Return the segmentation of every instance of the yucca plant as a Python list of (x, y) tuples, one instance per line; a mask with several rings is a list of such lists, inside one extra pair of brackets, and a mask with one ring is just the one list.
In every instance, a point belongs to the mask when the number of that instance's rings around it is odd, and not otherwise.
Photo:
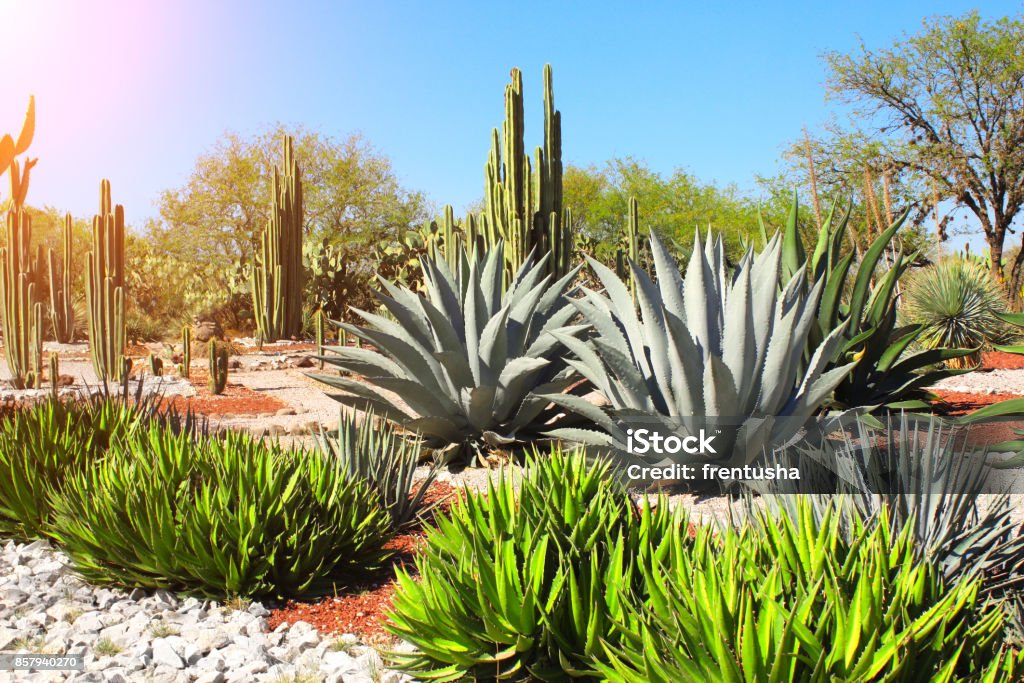
[(338, 462), (349, 475), (365, 482), (378, 493), (380, 500), (390, 516), (392, 528), (396, 530), (418, 523), (437, 503), (424, 504), (424, 496), (437, 475), (437, 462), (433, 463), (424, 477), (417, 480), (416, 471), (421, 458), (421, 446), (419, 442), (406, 439), (391, 429), (381, 429), (373, 412), (365, 414), (360, 421), (350, 412), (340, 409), (339, 414), (339, 426), (337, 432), (322, 432), (317, 436), (321, 450)]
[(519, 487), (507, 471), (483, 493), (468, 491), (428, 534), (426, 548), (416, 559), (418, 578), (400, 569), (388, 630), (417, 646), (418, 652), (391, 655), (394, 664), (421, 680), (531, 680), (558, 681), (596, 674), (591, 657), (601, 652), (601, 643), (615, 637), (615, 623), (621, 618), (622, 596), (638, 586), (633, 578), (635, 558), (669, 539), (685, 536), (685, 530), (672, 525), (680, 519), (664, 511), (637, 513), (624, 489), (612, 476), (608, 462), (588, 463), (581, 453), (554, 452), (532, 456)]
[(453, 274), (444, 259), (423, 259), (425, 296), (380, 279), (384, 291), (376, 294), (393, 319), (356, 309), (368, 326), (358, 326), (336, 321), (331, 324), (374, 346), (376, 350), (342, 346), (326, 347), (325, 363), (338, 367), (349, 376), (313, 375), (317, 379), (346, 393), (334, 398), (358, 409), (371, 409), (403, 428), (421, 434), (427, 447), (442, 450), (445, 458), (483, 453), (490, 448), (512, 448), (541, 437), (542, 432), (553, 427), (561, 412), (536, 394), (559, 393), (581, 383), (562, 357), (559, 343), (549, 332), (561, 328), (563, 338), (581, 332), (585, 326), (565, 327), (576, 313), (566, 295), (577, 270), (555, 281), (548, 275), (544, 260), (526, 263), (503, 294), (503, 247), (500, 243), (485, 255), (462, 252), (458, 267)]
[(908, 319), (923, 326), (920, 342), (928, 348), (946, 347), (972, 350), (968, 355), (946, 360), (947, 365), (954, 367), (972, 367), (980, 364), (982, 347), (991, 342), (1003, 343), (1007, 333), (1007, 325), (996, 315), (1006, 311), (1007, 305), (1001, 289), (986, 269), (976, 263), (955, 258), (948, 258), (915, 274), (908, 280), (906, 314)]
[(388, 553), (381, 548), (389, 537), (389, 520), (374, 491), (346, 473), (341, 464), (317, 452), (287, 451), (244, 434), (228, 433), (224, 438), (195, 438), (156, 426), (116, 443), (100, 463), (71, 477), (54, 501), (53, 535), (69, 554), (77, 571), (93, 583), (174, 590), (219, 599), (231, 596), (284, 598), (331, 592), (340, 574), (378, 567)]
[(841, 324), (818, 345), (808, 362), (802, 362), (821, 290), (820, 282), (805, 293), (805, 272), (800, 268), (780, 294), (777, 287), (781, 265), (780, 237), (775, 236), (760, 255), (748, 250), (732, 275), (727, 275), (722, 243), (710, 236), (704, 246), (698, 233), (684, 279), (661, 239), (652, 234), (651, 245), (657, 284), (636, 264), (632, 264), (639, 307), (639, 315), (628, 288), (612, 271), (592, 258), (588, 261), (605, 288), (603, 294), (584, 288), (585, 297), (574, 303), (596, 332), (587, 341), (561, 332), (552, 333), (577, 357), (568, 362), (593, 384), (610, 403), (611, 414), (580, 397), (550, 394), (543, 397), (588, 418), (604, 429), (603, 433), (571, 428), (552, 430), (551, 434), (627, 453), (627, 429), (641, 424), (665, 435), (694, 435), (702, 428), (725, 427), (715, 437), (715, 454), (691, 456), (720, 464), (747, 465), (767, 447), (789, 438), (828, 398), (852, 367), (852, 363), (828, 369), (843, 341), (844, 328)]
[(829, 507), (821, 518), (814, 515), (806, 503), (796, 503), (794, 515), (762, 513), (741, 530), (699, 528), (693, 541), (674, 542), (659, 560), (639, 565), (645, 582), (642, 601), (626, 594), (622, 638), (606, 643), (598, 666), (609, 680), (629, 682), (730, 681), (742, 682), (1014, 680), (1021, 674), (1021, 656), (1002, 649), (1003, 614), (991, 604), (979, 601), (979, 578), (947, 585), (934, 565), (917, 560), (911, 528), (893, 534), (885, 508), (874, 518), (855, 517), (857, 536), (850, 542), (840, 530), (842, 515), (837, 506)]
[(843, 241), (849, 231), (850, 209), (838, 216), (834, 204), (819, 228), (813, 249), (804, 248), (798, 228), (798, 203), (794, 197), (784, 231), (782, 285), (802, 266), (810, 273), (806, 283), (823, 282), (822, 293), (818, 306), (816, 323), (811, 329), (806, 357), (837, 326), (845, 324), (844, 341), (839, 355), (831, 365), (839, 365), (856, 358), (860, 361), (835, 389), (835, 402), (842, 407), (885, 406), (889, 409), (919, 409), (928, 407), (927, 399), (933, 398), (925, 388), (946, 377), (963, 371), (936, 368), (937, 363), (958, 359), (971, 354), (967, 349), (938, 347), (914, 352), (909, 351), (925, 330), (922, 324), (897, 325), (898, 284), (916, 258), (916, 254), (906, 256), (893, 244), (906, 219), (906, 213), (878, 235), (856, 263), (853, 250), (844, 255)]

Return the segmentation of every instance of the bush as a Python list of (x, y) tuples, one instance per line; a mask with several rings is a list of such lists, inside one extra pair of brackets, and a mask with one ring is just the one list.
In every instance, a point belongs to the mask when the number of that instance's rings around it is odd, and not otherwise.
[(1001, 288), (991, 277), (988, 270), (980, 264), (954, 257), (946, 259), (914, 274), (907, 283), (905, 314), (911, 322), (925, 325), (919, 340), (926, 348), (940, 348), (977, 349), (974, 353), (958, 358), (949, 359), (945, 362), (952, 367), (970, 367), (980, 363), (980, 348), (991, 342), (1003, 343), (1008, 333), (1008, 326), (995, 315), (1005, 312), (1007, 307)]
[(886, 514), (860, 522), (854, 543), (845, 541), (840, 529), (841, 515), (835, 506), (819, 521), (806, 504), (798, 504), (796, 516), (762, 513), (752, 525), (715, 535), (703, 528), (692, 543), (677, 544), (661, 562), (643, 566), (646, 600), (631, 602), (622, 640), (604, 645), (608, 660), (598, 666), (609, 679), (628, 682), (720, 681), (875, 681), (1018, 680), (1022, 658), (1002, 650), (1003, 614), (997, 607), (977, 600), (980, 578), (946, 586), (934, 564), (916, 561), (912, 528), (894, 536)]
[(100, 463), (71, 477), (54, 503), (56, 513), (53, 535), (63, 545), (79, 571), (90, 581), (148, 588), (162, 588), (215, 598), (233, 596), (282, 598), (327, 592), (339, 574), (376, 566), (388, 555), (382, 548), (388, 537), (388, 519), (376, 496), (364, 484), (346, 476), (341, 466), (318, 453), (287, 451), (243, 435), (196, 439), (155, 426), (114, 444)]
[(419, 653), (393, 655), (394, 662), (420, 680), (517, 679), (563, 680), (575, 675), (594, 674), (590, 657), (600, 652), (600, 641), (612, 638), (621, 600), (616, 585), (632, 587), (633, 565), (638, 548), (652, 548), (662, 539), (679, 535), (669, 514), (639, 516), (622, 487), (609, 477), (608, 464), (588, 465), (582, 455), (553, 452), (549, 456), (533, 455), (518, 491), (507, 472), (485, 494), (470, 492), (428, 533), (426, 549), (415, 561), (420, 580), (400, 570), (389, 631), (419, 647)]
[[(51, 400), (17, 411), (0, 422), (0, 534), (26, 540), (47, 537), (52, 519), (51, 498), (60, 492), (67, 477), (84, 471), (101, 457), (111, 443), (135, 431), (154, 418), (158, 405), (154, 401), (96, 400), (72, 403)], [(183, 428), (181, 421), (173, 413), (165, 416), (164, 420), (170, 427)]]

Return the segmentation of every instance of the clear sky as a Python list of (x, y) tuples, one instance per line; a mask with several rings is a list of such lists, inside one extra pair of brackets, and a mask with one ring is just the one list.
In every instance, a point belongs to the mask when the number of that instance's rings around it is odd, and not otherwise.
[[(860, 35), (871, 47), (887, 46), (905, 32), (916, 32), (926, 16), (964, 13), (978, 4), (951, 0), (788, 4), (685, 2), (289, 2), (262, 0), (148, 2), (91, 0), (0, 0), (0, 59), (5, 87), (0, 106), (0, 132), (18, 133), (29, 93), (37, 95), (37, 133), (30, 155), (39, 157), (28, 200), (86, 216), (95, 213), (100, 178), (111, 178), (115, 202), (124, 203), (129, 223), (139, 226), (154, 213), (159, 191), (183, 184), (196, 158), (227, 130), (254, 134), (276, 121), (299, 123), (340, 138), (359, 131), (391, 160), (402, 182), (439, 204), (452, 203), (459, 211), (481, 195), (490, 129), (502, 122), (504, 89), (511, 66), (524, 69), (528, 147), (541, 142), (541, 65), (553, 63), (556, 106), (562, 111), (564, 158), (576, 164), (600, 163), (614, 156), (634, 155), (664, 173), (681, 166), (703, 180), (753, 188), (755, 175), (775, 172), (783, 145), (828, 118), (820, 54), (826, 50), (852, 51)], [(1021, 2), (988, 2), (979, 8), (987, 17), (1020, 12)]]

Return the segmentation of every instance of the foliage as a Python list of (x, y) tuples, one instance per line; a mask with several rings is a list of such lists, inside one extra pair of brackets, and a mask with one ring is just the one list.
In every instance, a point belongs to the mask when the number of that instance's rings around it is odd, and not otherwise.
[(715, 441), (718, 463), (746, 465), (761, 453), (763, 447), (785, 440), (826, 401), (853, 364), (829, 368), (843, 340), (844, 326), (837, 326), (815, 349), (808, 363), (800, 365), (822, 290), (820, 281), (806, 291), (804, 270), (799, 269), (780, 294), (777, 285), (782, 267), (783, 248), (777, 235), (759, 255), (748, 251), (731, 277), (726, 275), (723, 244), (711, 236), (703, 247), (698, 233), (684, 279), (662, 241), (652, 234), (651, 246), (658, 284), (633, 263), (640, 316), (625, 284), (609, 269), (592, 258), (589, 262), (605, 289), (604, 295), (584, 288), (585, 298), (574, 303), (596, 332), (587, 342), (557, 331), (553, 333), (578, 359), (568, 361), (601, 392), (610, 404), (611, 415), (580, 397), (552, 395), (544, 397), (601, 425), (605, 433), (573, 429), (552, 430), (551, 435), (611, 448), (626, 458), (626, 423), (640, 423), (664, 435), (696, 433), (697, 428), (714, 428), (710, 421), (721, 418), (729, 423)]
[(351, 261), (369, 258), (375, 245), (423, 221), (427, 215), (424, 198), (401, 187), (388, 159), (357, 134), (342, 141), (315, 131), (300, 128), (289, 130), (278, 124), (262, 134), (247, 138), (229, 132), (199, 159), (184, 186), (163, 192), (159, 202), (159, 218), (146, 225), (154, 247), (187, 263), (250, 265), (259, 246), (258, 235), (270, 218), (272, 170), (279, 155), (282, 135), (289, 134), (295, 138), (295, 155), (303, 160), (304, 194), (304, 231), (310, 244), (317, 244), (327, 238), (332, 246), (344, 247)]
[[(929, 186), (933, 182), (938, 195), (971, 213), (981, 226), (996, 264), (1001, 262), (1007, 232), (1024, 204), (1024, 163), (1019, 142), (1024, 132), (1024, 21), (1015, 16), (985, 22), (976, 10), (959, 17), (941, 17), (926, 21), (920, 34), (898, 39), (891, 48), (870, 50), (862, 44), (857, 54), (826, 53), (830, 92), (846, 103), (853, 103), (862, 134), (879, 142), (881, 155), (890, 160), (892, 168), (913, 173)], [(1019, 292), (1024, 274), (1024, 252), (1020, 252), (1012, 265), (1009, 292)]]
[[(62, 489), (66, 478), (94, 466), (112, 442), (129, 435), (156, 418), (158, 404), (153, 400), (137, 403), (96, 399), (71, 403), (51, 399), (15, 412), (0, 423), (0, 533), (22, 539), (47, 537), (52, 519), (51, 501)], [(172, 412), (162, 418), (169, 429), (191, 431), (194, 425), (188, 416), (183, 419)]]
[(926, 408), (929, 394), (924, 388), (956, 371), (935, 369), (936, 362), (964, 357), (970, 353), (965, 350), (938, 348), (912, 353), (905, 353), (924, 331), (922, 324), (897, 327), (897, 303), (900, 293), (899, 282), (914, 260), (914, 255), (907, 257), (892, 244), (904, 225), (906, 213), (880, 233), (860, 255), (854, 268), (854, 252), (842, 256), (844, 236), (849, 233), (850, 209), (836, 220), (834, 205), (819, 227), (812, 248), (805, 247), (799, 229), (797, 199), (793, 197), (784, 233), (783, 283), (799, 268), (806, 267), (813, 281), (824, 283), (806, 354), (808, 359), (816, 345), (840, 325), (844, 325), (844, 338), (839, 357), (829, 367), (858, 358), (858, 363), (836, 388), (834, 401), (846, 407), (885, 405), (891, 409)]
[(629, 600), (623, 637), (604, 646), (607, 661), (598, 665), (609, 679), (620, 681), (868, 681), (1009, 680), (1021, 672), (1022, 657), (1000, 649), (1004, 625), (1000, 610), (978, 601), (979, 579), (947, 585), (931, 563), (917, 561), (910, 527), (894, 534), (884, 509), (877, 519), (856, 518), (855, 541), (847, 541), (841, 531), (840, 508), (832, 505), (820, 519), (801, 501), (793, 515), (762, 513), (741, 530), (727, 529), (719, 533), (701, 527), (692, 543), (675, 538), (659, 561), (640, 565), (644, 578), (645, 601)]
[(246, 435), (229, 432), (224, 438), (196, 438), (154, 426), (113, 444), (103, 460), (69, 478), (61, 494), (55, 498), (53, 534), (72, 558), (75, 568), (91, 582), (173, 590), (220, 599), (230, 596), (282, 598), (329, 591), (341, 572), (377, 567), (386, 554), (381, 545), (388, 539), (388, 518), (374, 495), (362, 483), (347, 477), (341, 465), (317, 453), (284, 450)]
[[(908, 527), (915, 541), (915, 556), (934, 565), (948, 583), (983, 578), (979, 591), (982, 598), (1024, 597), (1024, 538), (1019, 523), (1013, 519), (1014, 506), (1008, 494), (986, 495), (990, 490), (992, 469), (986, 465), (986, 453), (968, 443), (960, 427), (983, 421), (975, 414), (960, 419), (959, 424), (947, 424), (939, 417), (892, 413), (880, 425), (872, 426), (861, 420), (844, 427), (842, 440), (823, 440), (811, 458), (797, 456), (802, 478), (778, 493), (804, 493), (808, 496), (774, 495), (758, 501), (746, 499), (748, 515), (752, 509), (783, 510), (796, 515), (795, 500), (802, 499), (820, 519), (839, 497), (844, 499), (845, 513), (864, 519), (882, 514), (883, 507), (896, 535)], [(848, 543), (857, 541), (857, 525), (848, 520), (841, 527)], [(995, 445), (993, 450), (1003, 450), (1004, 445)]]
[(305, 275), (303, 261), (303, 187), (299, 165), (294, 155), (294, 139), (287, 135), (283, 137), (283, 172), (274, 167), (272, 191), (272, 209), (269, 220), (261, 235), (260, 249), (256, 253), (252, 275), (253, 302), (258, 334), (263, 341), (272, 342), (282, 338), (298, 336), (302, 330), (302, 310)]
[[(447, 456), (480, 454), (488, 448), (511, 447), (539, 437), (541, 432), (550, 428), (559, 411), (532, 393), (560, 392), (579, 382), (560, 355), (558, 341), (548, 333), (566, 325), (576, 312), (565, 295), (574, 277), (575, 270), (555, 282), (546, 273), (545, 259), (526, 263), (503, 294), (504, 249), (500, 243), (486, 255), (462, 253), (460, 265), (453, 275), (444, 259), (426, 259), (423, 264), (427, 295), (420, 295), (384, 280), (378, 297), (394, 319), (364, 311), (356, 311), (369, 325), (359, 326), (332, 321), (334, 325), (373, 345), (377, 351), (355, 347), (326, 347), (325, 362), (362, 378), (315, 375), (317, 379), (346, 393), (334, 398), (358, 409), (372, 408), (377, 414), (423, 436), (428, 447), (445, 449)], [(568, 336), (581, 330), (581, 326), (565, 329)], [(380, 391), (397, 393), (397, 400)]]
[(425, 504), (424, 497), (428, 488), (435, 479), (437, 471), (436, 463), (430, 468), (425, 477), (417, 481), (415, 477), (421, 454), (420, 444), (405, 439), (391, 429), (380, 429), (372, 412), (365, 414), (358, 423), (353, 414), (340, 410), (338, 432), (320, 433), (318, 439), (321, 450), (340, 463), (349, 476), (362, 480), (377, 492), (382, 504), (390, 516), (392, 528), (396, 530), (416, 524), (437, 504)]
[(581, 454), (557, 451), (532, 456), (518, 488), (510, 473), (503, 472), (496, 483), (491, 479), (487, 493), (468, 491), (427, 535), (426, 549), (415, 559), (419, 580), (401, 569), (388, 628), (395, 635), (417, 645), (416, 653), (393, 655), (396, 664), (420, 680), (568, 680), (570, 676), (593, 672), (589, 657), (600, 652), (601, 639), (612, 637), (615, 618), (622, 605), (616, 586), (636, 587), (629, 576), (639, 551), (679, 532), (668, 515), (637, 515), (624, 489), (611, 477), (608, 463), (589, 464)]
[(305, 245), (305, 264), (307, 273), (305, 302), (305, 310), (323, 310), (330, 319), (347, 320), (351, 319), (350, 307), (366, 309), (372, 306), (373, 296), (370, 284), (374, 279), (373, 265), (375, 261), (366, 259), (346, 246), (336, 246), (325, 240), (318, 245)]
[[(673, 241), (685, 245), (693, 242), (695, 231), (711, 226), (722, 235), (730, 262), (736, 262), (743, 254), (738, 245), (757, 235), (758, 207), (754, 201), (744, 196), (733, 186), (720, 187), (704, 183), (683, 169), (676, 169), (669, 175), (658, 174), (642, 161), (629, 157), (611, 159), (602, 166), (566, 166), (564, 178), (564, 204), (572, 209), (572, 227), (590, 255), (610, 267), (614, 264), (617, 249), (629, 250), (623, 239), (623, 226), (628, 224), (630, 197), (637, 200), (641, 217), (641, 235), (656, 231), (669, 245)], [(784, 218), (784, 211), (768, 217), (769, 222)]]
[(989, 343), (1005, 341), (1008, 326), (996, 315), (1006, 311), (1007, 305), (1000, 287), (991, 277), (989, 271), (979, 264), (953, 257), (915, 273), (907, 282), (905, 314), (909, 320), (924, 327), (919, 340), (927, 349), (942, 347), (973, 350), (971, 354), (958, 358), (950, 358), (945, 362), (955, 367), (970, 367), (980, 364), (981, 348)]

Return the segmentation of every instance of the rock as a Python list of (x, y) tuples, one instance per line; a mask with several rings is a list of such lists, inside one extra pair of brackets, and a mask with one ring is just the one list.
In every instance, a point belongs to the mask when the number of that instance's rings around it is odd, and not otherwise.
[(197, 342), (206, 343), (215, 338), (221, 340), (223, 339), (223, 330), (217, 322), (213, 321), (200, 321), (196, 320), (193, 327), (193, 337)]
[(242, 369), (242, 363), (238, 358), (233, 358), (229, 360), (228, 365), (229, 369)]
[(153, 653), (152, 658), (154, 663), (158, 666), (165, 666), (177, 669), (182, 669), (186, 666), (182, 656), (184, 649), (184, 640), (177, 636), (169, 636), (164, 638), (158, 638), (153, 641)]
[(303, 356), (295, 361), (294, 367), (299, 368), (311, 368), (316, 364), (313, 358), (309, 356)]
[(73, 376), (65, 374), (59, 374), (57, 384), (60, 387), (72, 387), (75, 383), (75, 379)]
[(265, 617), (270, 615), (270, 612), (265, 606), (258, 602), (254, 602), (249, 605), (247, 612), (256, 617)]
[(223, 683), (225, 680), (224, 674), (219, 671), (206, 671), (194, 679), (194, 683)]
[(296, 410), (292, 408), (282, 408), (276, 411), (276, 416), (291, 416), (296, 415)]

